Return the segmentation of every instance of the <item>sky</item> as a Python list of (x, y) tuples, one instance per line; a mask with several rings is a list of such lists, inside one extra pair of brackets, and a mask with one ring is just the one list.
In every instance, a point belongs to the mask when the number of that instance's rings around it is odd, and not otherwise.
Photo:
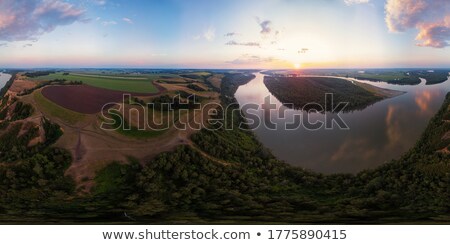
[(84, 68), (118, 67), (125, 68), (255, 68), (261, 69), (352, 68), (450, 67), (450, 1), (446, 0), (242, 0), (45, 0), (0, 0), (0, 67), (11, 68), (41, 68), (45, 67)]

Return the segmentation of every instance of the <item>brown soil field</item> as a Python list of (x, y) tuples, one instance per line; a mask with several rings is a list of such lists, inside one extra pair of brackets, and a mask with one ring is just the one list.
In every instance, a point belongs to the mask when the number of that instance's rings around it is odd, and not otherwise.
[(101, 111), (104, 105), (111, 102), (118, 102), (123, 98), (123, 94), (140, 95), (152, 95), (150, 94), (128, 93), (100, 88), (94, 87), (87, 85), (64, 85), (62, 86), (47, 86), (42, 89), (42, 94), (51, 101), (67, 109), (85, 114), (93, 114)]
[(217, 74), (215, 75), (214, 75), (208, 78), (208, 81), (215, 87), (219, 89), (220, 89), (221, 85), (222, 78), (225, 76), (221, 74)]

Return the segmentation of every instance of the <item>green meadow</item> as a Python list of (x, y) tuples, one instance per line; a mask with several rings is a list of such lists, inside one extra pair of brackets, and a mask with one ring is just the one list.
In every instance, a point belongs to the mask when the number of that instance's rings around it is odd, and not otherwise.
[(128, 77), (124, 76), (121, 77), (117, 76), (110, 76), (90, 74), (85, 74), (69, 73), (67, 76), (62, 73), (54, 73), (44, 76), (40, 76), (32, 79), (32, 80), (43, 81), (48, 81), (58, 79), (64, 79), (68, 81), (81, 81), (85, 84), (96, 87), (119, 91), (141, 93), (155, 93), (159, 90), (152, 84), (152, 80), (157, 79), (157, 76), (141, 76), (143, 77), (132, 76)]
[(74, 124), (84, 119), (86, 115), (67, 109), (62, 107), (56, 104), (44, 97), (41, 91), (35, 91), (33, 95), (34, 99), (38, 105), (41, 110), (54, 117), (56, 117), (66, 122)]

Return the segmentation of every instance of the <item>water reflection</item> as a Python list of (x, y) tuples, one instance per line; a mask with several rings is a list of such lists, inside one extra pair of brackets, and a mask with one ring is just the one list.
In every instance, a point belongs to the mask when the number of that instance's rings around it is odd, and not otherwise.
[(11, 75), (9, 74), (5, 74), (7, 73), (0, 72), (0, 89), (2, 89), (4, 87), (11, 77)]
[[(383, 88), (405, 91), (406, 93), (397, 97), (384, 100), (368, 107), (364, 110), (341, 114), (341, 116), (348, 125), (351, 130), (340, 130), (336, 127), (331, 130), (320, 129), (312, 131), (299, 127), (294, 130), (284, 130), (285, 124), (294, 122), (296, 115), (305, 115), (305, 112), (298, 111), (284, 107), (275, 97), (271, 96), (271, 102), (275, 104), (277, 108), (285, 111), (285, 117), (281, 117), (275, 113), (268, 113), (268, 108), (256, 112), (261, 118), (265, 115), (265, 121), (270, 116), (271, 121), (277, 124), (277, 130), (270, 130), (262, 126), (253, 129), (260, 141), (271, 150), (280, 159), (294, 165), (325, 173), (354, 173), (369, 168), (373, 168), (401, 155), (414, 145), (416, 141), (425, 128), (430, 118), (435, 114), (442, 104), (444, 98), (450, 87), (450, 81), (435, 85), (425, 85), (425, 80), (422, 79), (422, 83), (416, 86), (392, 85), (381, 82), (359, 81)], [(255, 79), (238, 89), (235, 96), (241, 106), (246, 103), (264, 104), (264, 98), (270, 94), (263, 82), (263, 75), (258, 73)], [(310, 121), (323, 120), (330, 114), (310, 113)]]

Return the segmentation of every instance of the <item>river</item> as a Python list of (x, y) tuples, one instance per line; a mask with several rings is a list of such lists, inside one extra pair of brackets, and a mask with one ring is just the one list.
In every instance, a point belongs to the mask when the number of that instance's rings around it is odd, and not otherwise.
[(0, 89), (2, 89), (4, 87), (11, 77), (11, 75), (9, 74), (5, 74), (7, 73), (0, 72)]
[[(336, 127), (329, 129), (321, 128), (317, 130), (308, 130), (304, 127), (299, 127), (294, 130), (286, 130), (284, 125), (293, 121), (294, 115), (304, 115), (307, 113), (284, 107), (274, 96), (270, 96), (270, 101), (285, 112), (284, 119), (276, 113), (269, 113), (262, 109), (251, 111), (252, 114), (257, 115), (265, 121), (269, 119), (277, 125), (277, 130), (270, 129), (263, 125), (252, 128), (258, 139), (278, 158), (292, 165), (323, 173), (356, 173), (362, 170), (374, 168), (392, 159), (396, 159), (413, 146), (426, 127), (430, 119), (440, 108), (450, 87), (450, 81), (434, 85), (425, 85), (425, 80), (421, 79), (422, 83), (414, 86), (404, 85), (394, 85), (383, 82), (376, 82), (356, 80), (379, 87), (407, 92), (401, 95), (378, 102), (360, 111), (338, 114), (349, 127), (348, 131)], [(256, 78), (245, 85), (239, 87), (235, 96), (241, 107), (250, 103), (262, 105), (265, 98), (271, 94), (263, 83), (264, 74), (256, 73)], [(317, 120), (325, 120), (325, 116), (331, 116), (331, 114), (309, 113), (310, 122)]]

